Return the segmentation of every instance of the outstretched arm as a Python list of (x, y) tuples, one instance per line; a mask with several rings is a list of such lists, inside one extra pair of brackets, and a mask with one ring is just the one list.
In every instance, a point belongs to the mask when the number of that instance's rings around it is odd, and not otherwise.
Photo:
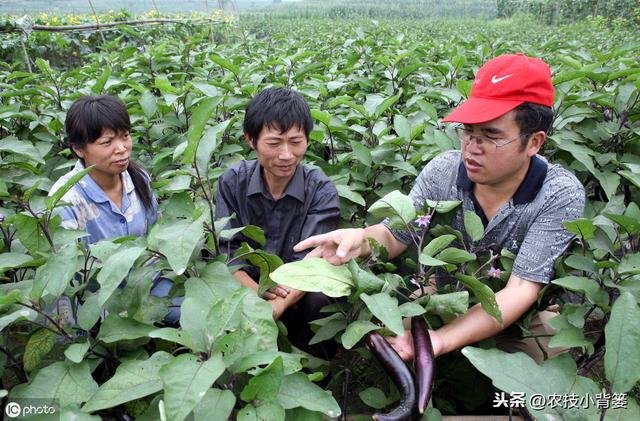
[[(536, 301), (543, 284), (526, 280), (512, 274), (505, 288), (496, 293), (496, 300), (501, 311), (504, 325), (501, 325), (478, 304), (471, 308), (468, 312), (446, 325), (435, 331), (429, 331), (431, 338), (435, 356), (439, 356), (495, 335), (519, 319)], [(404, 360), (409, 360), (413, 359), (414, 354), (410, 331), (406, 330), (404, 335), (387, 339)]]
[(371, 252), (368, 240), (369, 236), (386, 248), (390, 258), (394, 258), (403, 252), (407, 246), (395, 238), (386, 226), (381, 224), (377, 224), (363, 229), (341, 229), (327, 233), (310, 237), (294, 246), (294, 251), (301, 251), (310, 248), (314, 248), (306, 257), (321, 257), (335, 265), (340, 265), (346, 263), (353, 258), (368, 256)]

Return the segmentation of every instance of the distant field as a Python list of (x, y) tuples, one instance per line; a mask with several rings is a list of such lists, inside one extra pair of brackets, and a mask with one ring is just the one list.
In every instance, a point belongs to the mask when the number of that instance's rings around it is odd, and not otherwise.
[[(17, 15), (42, 12), (53, 13), (91, 13), (88, 0), (60, 0), (56, 1), (36, 0), (27, 1), (21, 0), (0, 0), (0, 14), (6, 14)], [(93, 0), (93, 6), (99, 11), (103, 11), (125, 9), (133, 13), (142, 13), (155, 9), (152, 0), (121, 0), (117, 1)], [(205, 0), (180, 0), (176, 1), (164, 0), (155, 0), (160, 13), (171, 13), (201, 11), (206, 11)], [(239, 9), (246, 9), (268, 3), (268, 0), (236, 0), (236, 4)], [(217, 5), (217, 0), (208, 0), (209, 9), (215, 9)]]

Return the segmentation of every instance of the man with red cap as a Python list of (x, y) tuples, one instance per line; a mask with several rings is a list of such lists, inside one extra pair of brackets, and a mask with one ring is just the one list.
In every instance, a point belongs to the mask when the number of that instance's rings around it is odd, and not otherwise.
[[(426, 199), (437, 201), (458, 200), (462, 202), (452, 222), (453, 227), (464, 232), (464, 210), (476, 212), (485, 226), (484, 235), (475, 245), (499, 253), (504, 248), (516, 255), (511, 274), (505, 287), (495, 294), (504, 322), (502, 326), (478, 304), (463, 315), (437, 330), (429, 332), (436, 356), (441, 355), (495, 335), (498, 346), (510, 352), (523, 351), (539, 362), (558, 353), (558, 349), (548, 348), (549, 336), (554, 331), (546, 322), (557, 314), (549, 311), (538, 312), (529, 323), (529, 334), (546, 334), (546, 337), (524, 339), (507, 337), (502, 330), (515, 322), (535, 303), (542, 287), (553, 279), (553, 263), (568, 246), (573, 236), (563, 227), (563, 221), (581, 218), (584, 209), (585, 195), (583, 186), (570, 172), (538, 155), (552, 123), (554, 91), (549, 66), (542, 60), (518, 54), (498, 56), (479, 68), (469, 98), (442, 121), (461, 123), (457, 128), (462, 150), (445, 152), (430, 161), (417, 178), (410, 194), (416, 208), (422, 209)], [(335, 265), (370, 254), (368, 238), (372, 237), (386, 248), (391, 258), (400, 255), (412, 241), (411, 232), (392, 229), (385, 222), (362, 229), (343, 229), (309, 238), (295, 246), (294, 251), (315, 247), (309, 256), (320, 256)], [(413, 359), (413, 344), (408, 330), (404, 335), (388, 339), (401, 356), (408, 360)]]

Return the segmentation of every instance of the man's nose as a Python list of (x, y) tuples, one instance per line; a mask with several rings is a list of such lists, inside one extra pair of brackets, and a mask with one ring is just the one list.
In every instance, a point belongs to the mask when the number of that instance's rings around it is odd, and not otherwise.
[(284, 144), (282, 148), (280, 150), (279, 158), (282, 160), (287, 160), (291, 158), (292, 158), (293, 154), (292, 154), (290, 146), (286, 144)]

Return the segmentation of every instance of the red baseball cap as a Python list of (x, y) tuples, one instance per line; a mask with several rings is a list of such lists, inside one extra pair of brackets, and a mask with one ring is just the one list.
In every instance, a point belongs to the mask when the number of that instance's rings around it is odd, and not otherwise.
[(514, 55), (510, 54), (501, 55), (488, 61), (479, 69), (472, 86), (470, 97), (442, 120), (444, 122), (457, 122), (465, 124), (472, 124), (481, 123), (493, 120), (505, 114), (525, 102), (530, 102), (551, 107), (554, 99), (554, 90), (552, 82), (550, 68), (543, 60), (526, 56), (522, 52)]

